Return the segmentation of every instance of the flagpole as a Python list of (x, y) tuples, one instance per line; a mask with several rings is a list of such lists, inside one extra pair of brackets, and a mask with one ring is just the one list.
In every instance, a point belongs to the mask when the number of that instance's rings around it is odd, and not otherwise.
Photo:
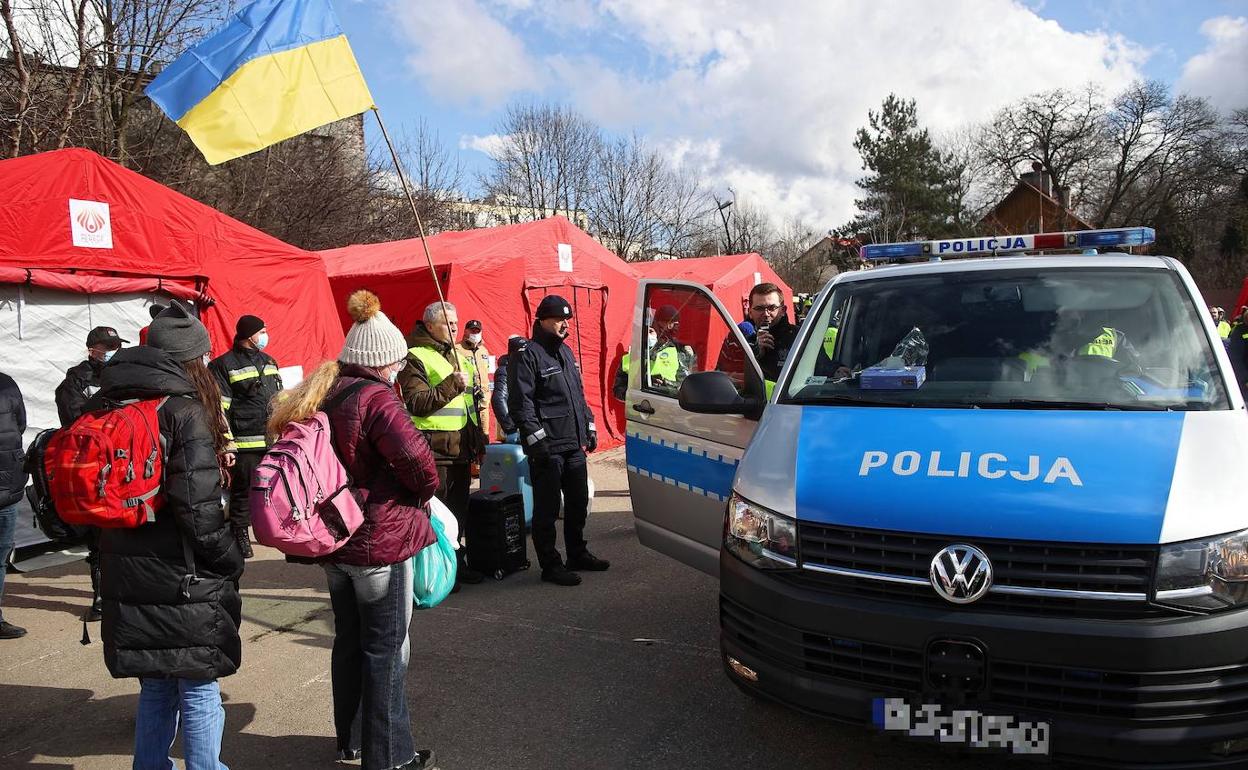
[[(398, 156), (378, 108), (374, 105), (371, 110), (375, 116), (386, 144), (393, 160), (400, 182), (411, 208), (418, 230), (419, 237), (433, 280), (445, 323), (450, 334), (450, 326), (447, 305), (436, 269), (427, 242), (422, 220), (419, 214), (417, 205), (404, 173)], [(453, 365), (456, 372), (460, 371), (458, 351), (453, 357)], [(453, 338), (451, 342), (452, 350), (456, 348), (456, 342)]]

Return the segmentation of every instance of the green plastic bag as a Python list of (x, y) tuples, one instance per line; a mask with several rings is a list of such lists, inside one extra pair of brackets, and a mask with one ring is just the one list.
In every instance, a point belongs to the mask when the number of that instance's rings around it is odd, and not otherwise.
[(423, 549), (412, 557), (413, 577), (413, 595), (415, 606), (420, 609), (434, 608), (449, 595), (455, 584), (457, 565), (455, 550), (438, 516), (434, 515), (430, 517), (431, 525), (437, 537), (436, 541)]

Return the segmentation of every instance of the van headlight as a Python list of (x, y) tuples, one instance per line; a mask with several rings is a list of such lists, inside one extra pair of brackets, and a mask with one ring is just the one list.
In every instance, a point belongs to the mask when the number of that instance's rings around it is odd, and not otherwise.
[(1156, 602), (1199, 611), (1215, 611), (1241, 606), (1248, 602), (1248, 529), (1240, 532), (1208, 539), (1189, 541), (1161, 546), (1156, 579)]
[(761, 569), (778, 569), (793, 568), (797, 566), (797, 529), (795, 520), (747, 501), (734, 493), (730, 498), (725, 529), (725, 546), (727, 550), (748, 564)]

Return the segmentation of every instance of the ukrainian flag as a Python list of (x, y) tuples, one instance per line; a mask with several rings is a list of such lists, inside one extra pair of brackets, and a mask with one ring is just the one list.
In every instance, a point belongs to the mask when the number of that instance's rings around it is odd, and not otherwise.
[(373, 99), (329, 0), (258, 0), (235, 14), (226, 24), (174, 61), (145, 89), (146, 94), (188, 134), (210, 164), (218, 164), (264, 148), (317, 127), (373, 108)]

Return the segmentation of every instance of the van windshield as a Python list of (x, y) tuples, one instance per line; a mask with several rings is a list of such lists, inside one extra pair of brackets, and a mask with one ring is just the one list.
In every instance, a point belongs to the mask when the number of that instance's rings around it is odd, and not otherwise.
[(813, 325), (781, 400), (787, 403), (943, 407), (1178, 410), (1229, 409), (1229, 401), (1197, 309), (1175, 273), (1167, 270), (1064, 267), (937, 273), (842, 283), (808, 322)]

